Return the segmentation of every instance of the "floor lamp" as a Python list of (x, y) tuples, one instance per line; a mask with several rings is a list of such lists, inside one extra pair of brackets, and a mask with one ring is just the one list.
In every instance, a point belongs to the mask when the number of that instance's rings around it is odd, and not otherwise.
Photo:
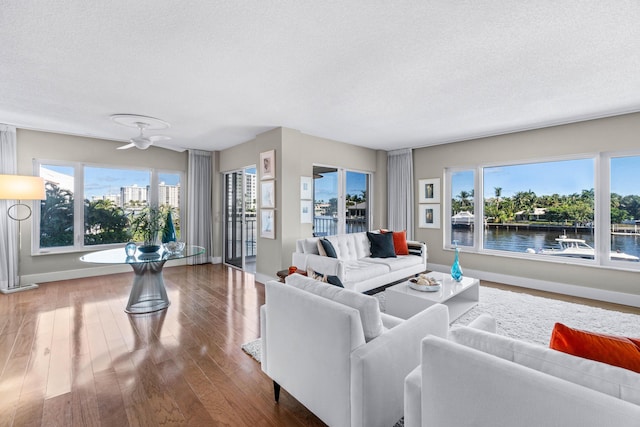
[[(46, 199), (46, 195), (44, 179), (40, 177), (17, 175), (4, 175), (0, 174), (0, 200), (16, 200), (18, 202), (8, 207), (7, 211), (7, 215), (10, 219), (18, 222), (18, 242), (20, 242), (20, 222), (30, 218), (32, 213), (30, 206), (19, 202), (28, 200), (42, 200)], [(13, 286), (8, 286), (7, 289), (0, 288), (0, 292), (5, 293), (9, 293), (36, 288), (37, 284), (20, 285), (20, 276), (16, 270), (17, 284)], [(24, 206), (28, 211), (26, 215), (18, 216), (18, 207)], [(10, 262), (8, 253), (6, 259), (0, 261), (4, 263), (8, 268)], [(8, 279), (8, 283), (11, 283), (9, 276), (11, 269), (7, 268)], [(8, 248), (9, 252), (14, 248)], [(18, 249), (21, 244), (18, 243)]]

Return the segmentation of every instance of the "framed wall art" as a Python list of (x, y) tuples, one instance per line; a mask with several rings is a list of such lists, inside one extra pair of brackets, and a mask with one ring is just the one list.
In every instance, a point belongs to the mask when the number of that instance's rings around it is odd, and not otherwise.
[(312, 198), (312, 191), (313, 187), (312, 186), (313, 182), (311, 177), (303, 176), (301, 176), (300, 179), (301, 186), (300, 189), (300, 199), (305, 200), (311, 200)]
[(260, 162), (261, 180), (274, 179), (275, 177), (275, 150), (271, 150), (264, 152), (260, 153)]
[(440, 229), (440, 204), (419, 204), (419, 228), (433, 228)]
[(440, 203), (440, 178), (434, 178), (432, 179), (419, 179), (419, 203)]
[(275, 211), (272, 209), (261, 209), (260, 212), (261, 216), (260, 229), (260, 237), (265, 238), (271, 239), (275, 239)]
[(310, 200), (301, 200), (300, 217), (300, 222), (303, 223), (312, 223), (313, 221), (313, 214), (312, 201)]
[(274, 181), (274, 180), (261, 182), (261, 208), (275, 208), (275, 188)]

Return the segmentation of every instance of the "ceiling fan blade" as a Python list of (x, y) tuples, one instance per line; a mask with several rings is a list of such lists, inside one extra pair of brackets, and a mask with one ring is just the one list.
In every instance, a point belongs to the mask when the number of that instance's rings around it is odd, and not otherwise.
[(119, 150), (123, 150), (135, 147), (135, 144), (133, 143), (129, 143), (129, 144), (118, 147), (116, 148)]

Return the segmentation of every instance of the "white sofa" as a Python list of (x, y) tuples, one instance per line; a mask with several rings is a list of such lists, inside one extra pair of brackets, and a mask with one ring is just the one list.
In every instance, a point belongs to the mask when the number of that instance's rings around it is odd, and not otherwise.
[(446, 337), (449, 328), (448, 309), (443, 305), (436, 305), (406, 320), (380, 313), (378, 300), (374, 297), (317, 281), (298, 274), (291, 274), (286, 279), (286, 284), (270, 280), (266, 285), (265, 305), (261, 307), (262, 370), (274, 381), (274, 389), (277, 402), (280, 386), (329, 426), (390, 427), (403, 416), (403, 398), (404, 378), (419, 364), (421, 339), (428, 335)]
[(429, 336), (422, 341), (421, 364), (405, 379), (405, 426), (456, 427), (474, 426), (565, 427), (640, 426), (640, 375), (635, 372), (559, 352), (540, 345), (531, 344), (492, 333), (467, 327), (461, 327), (450, 330), (449, 340)]
[[(296, 251), (292, 256), (292, 265), (305, 271), (310, 268), (319, 273), (327, 275), (336, 275), (340, 280), (344, 287), (359, 292), (364, 292), (402, 279), (426, 271), (427, 265), (427, 248), (425, 243), (408, 240), (410, 255), (399, 255), (395, 258), (372, 258), (370, 244), (366, 232), (300, 239), (296, 243)], [(318, 239), (326, 238), (333, 246), (337, 255), (337, 259), (320, 255), (318, 248)]]

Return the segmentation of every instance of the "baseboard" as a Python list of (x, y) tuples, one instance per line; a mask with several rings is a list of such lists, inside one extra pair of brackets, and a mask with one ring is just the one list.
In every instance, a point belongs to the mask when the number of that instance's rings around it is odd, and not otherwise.
[(31, 284), (21, 285), (17, 287), (7, 289), (3, 288), (0, 288), (0, 293), (5, 294), (9, 294), (34, 289), (38, 289), (39, 285), (35, 283), (29, 283)]
[[(465, 268), (464, 272), (467, 276), (489, 281), (515, 286), (579, 297), (636, 307), (640, 307), (640, 295), (631, 294), (562, 283), (533, 279), (524, 277), (507, 275)], [(446, 273), (450, 272), (450, 266), (429, 263), (428, 266), (430, 270)]]
[[(62, 280), (67, 280), (112, 274), (133, 272), (132, 268), (128, 265), (122, 264), (117, 265), (109, 265), (97, 267), (79, 269), (73, 270), (57, 271), (39, 274), (24, 275), (20, 277), (20, 283), (30, 284), (35, 283), (43, 283)], [(186, 265), (186, 261), (182, 259), (169, 261), (165, 264), (164, 268), (168, 268), (180, 265)]]

